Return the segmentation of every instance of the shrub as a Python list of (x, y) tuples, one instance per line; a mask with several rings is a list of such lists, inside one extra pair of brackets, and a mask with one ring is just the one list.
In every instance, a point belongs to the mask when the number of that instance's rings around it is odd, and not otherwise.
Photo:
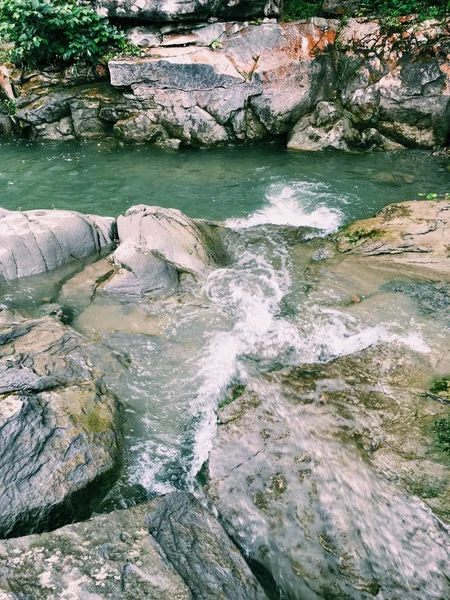
[[(358, 12), (358, 16), (397, 17), (412, 14), (417, 14), (421, 19), (430, 18), (440, 18), (450, 14), (450, 0), (361, 0)], [(298, 19), (308, 18), (321, 15), (323, 0), (285, 0), (284, 4), (283, 19), (287, 21)]]
[(283, 20), (288, 21), (299, 19), (303, 19), (321, 15), (322, 0), (284, 0), (283, 7)]
[(124, 36), (104, 18), (100, 16), (91, 8), (78, 6), (74, 0), (69, 2), (61, 0), (0, 0), (0, 38), (13, 42), (14, 46), (10, 53), (11, 58), (15, 63), (30, 66), (41, 64), (68, 62), (83, 59), (94, 59), (104, 53), (110, 45), (120, 45), (124, 43)]

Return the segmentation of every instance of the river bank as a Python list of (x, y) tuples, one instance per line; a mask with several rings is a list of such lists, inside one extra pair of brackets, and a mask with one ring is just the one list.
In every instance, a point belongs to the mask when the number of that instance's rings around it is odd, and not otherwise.
[(129, 37), (140, 49), (140, 57), (112, 59), (91, 68), (71, 67), (57, 72), (51, 68), (26, 72), (3, 65), (1, 82), (11, 115), (4, 108), (1, 122), (3, 134), (15, 132), (30, 138), (57, 140), (99, 138), (115, 138), (128, 143), (156, 143), (176, 148), (180, 145), (207, 147), (276, 141), (296, 150), (317, 150), (330, 149), (354, 151), (445, 147), (450, 129), (450, 90), (447, 57), (450, 52), (449, 24), (445, 21), (427, 21), (420, 23), (406, 17), (389, 26), (383, 21), (352, 18), (345, 21), (317, 18), (294, 23), (278, 23), (273, 19), (267, 18), (259, 22), (244, 21), (189, 24), (142, 25), (129, 29)]

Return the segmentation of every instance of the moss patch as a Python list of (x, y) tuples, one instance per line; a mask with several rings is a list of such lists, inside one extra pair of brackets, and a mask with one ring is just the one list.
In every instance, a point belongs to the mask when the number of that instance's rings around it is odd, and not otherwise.
[(441, 418), (436, 420), (433, 424), (432, 429), (436, 439), (436, 444), (439, 450), (450, 454), (450, 418)]

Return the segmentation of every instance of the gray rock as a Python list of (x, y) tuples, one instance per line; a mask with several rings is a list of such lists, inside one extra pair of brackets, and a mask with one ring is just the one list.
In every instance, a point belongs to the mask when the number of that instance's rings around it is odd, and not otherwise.
[(89, 517), (95, 500), (100, 499), (112, 483), (120, 461), (122, 406), (106, 385), (122, 366), (112, 353), (102, 346), (94, 344), (50, 317), (27, 321), (16, 316), (0, 325), (0, 486), (2, 501), (0, 505), (0, 537), (16, 536), (56, 527), (73, 520)]
[(201, 506), (197, 500), (187, 493), (175, 493), (139, 506), (96, 517), (89, 521), (66, 526), (53, 532), (0, 542), (0, 596), (33, 600), (55, 600), (66, 597), (101, 600), (120, 598), (124, 600), (257, 600), (267, 598), (246, 563), (217, 520)]
[(148, 526), (151, 534), (161, 546), (165, 554), (191, 590), (196, 600), (264, 600), (266, 596), (237, 548), (227, 536), (219, 523), (192, 495), (185, 493), (175, 493), (158, 499), (153, 502), (155, 509), (148, 517)]
[[(450, 261), (448, 257), (448, 246), (450, 222), (450, 203), (446, 201), (414, 201), (390, 205), (386, 207), (371, 219), (355, 222), (344, 228), (336, 235), (339, 251), (357, 256), (373, 264), (400, 265), (412, 272), (422, 273), (429, 277), (446, 277), (450, 272)], [(394, 182), (404, 184), (408, 175), (404, 173), (401, 180), (398, 175)]]
[(115, 222), (113, 218), (90, 215), (83, 215), (74, 211), (54, 210), (10, 211), (0, 208), (0, 280), (8, 281), (22, 277), (47, 272), (71, 261), (83, 259), (112, 245), (115, 235)]
[(142, 251), (140, 246), (134, 241), (128, 238), (121, 244), (114, 254), (114, 263), (121, 271), (104, 287), (105, 291), (134, 296), (142, 296), (146, 294), (156, 297), (169, 294), (176, 290), (178, 283), (178, 273), (176, 267), (160, 258), (150, 251)]
[(178, 283), (178, 272), (192, 274), (195, 278), (202, 277), (213, 267), (228, 262), (228, 255), (221, 237), (219, 228), (215, 225), (201, 220), (190, 219), (178, 210), (140, 205), (129, 208), (125, 215), (118, 218), (118, 232), (120, 245), (114, 254), (114, 262), (122, 271), (105, 287), (105, 291), (111, 291), (136, 295), (150, 293), (155, 296), (165, 295), (174, 291)]
[(159, 0), (84, 0), (84, 4), (91, 4), (101, 15), (123, 19), (132, 19), (146, 22), (163, 21), (196, 21), (206, 20), (212, 17), (226, 20), (276, 16), (280, 14), (281, 3), (277, 0), (244, 0), (238, 3), (232, 3), (221, 0), (202, 2), (198, 0), (183, 0), (177, 3), (166, 2)]
[(448, 407), (424, 395), (435, 368), (427, 356), (396, 344), (374, 348), (326, 364), (306, 365), (273, 373), (262, 380), (252, 380), (237, 398), (219, 412), (219, 425), (208, 465), (209, 472), (208, 495), (218, 510), (222, 524), (236, 543), (273, 575), (281, 598), (344, 598), (364, 600), (375, 596), (413, 600), (436, 600), (450, 595), (449, 545), (450, 539), (446, 526), (442, 527), (425, 502), (442, 518), (448, 520), (450, 510), (447, 491), (450, 478), (448, 459), (432, 449), (431, 424), (437, 419), (448, 418)]
[(64, 598), (99, 600), (121, 599), (126, 600), (192, 600), (193, 595), (148, 532), (146, 525), (146, 516), (153, 506), (146, 504), (140, 506), (100, 516), (85, 522), (66, 526), (53, 532), (0, 542), (0, 599), (3, 592), (7, 598), (25, 598), (29, 600), (56, 600)]

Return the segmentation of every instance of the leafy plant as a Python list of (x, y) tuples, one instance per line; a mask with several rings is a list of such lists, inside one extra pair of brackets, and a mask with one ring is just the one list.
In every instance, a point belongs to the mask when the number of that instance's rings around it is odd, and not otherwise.
[(223, 48), (223, 45), (218, 39), (214, 39), (210, 42), (209, 47), (214, 50)]
[(310, 18), (321, 14), (322, 0), (285, 0), (283, 6), (283, 20), (286, 21), (294, 21), (293, 20)]
[(82, 59), (92, 60), (103, 54), (110, 45), (119, 46), (125, 44), (125, 36), (106, 20), (89, 7), (80, 6), (73, 0), (68, 1), (58, 0), (0, 0), (0, 38), (15, 44), (10, 51), (10, 58), (14, 63), (29, 66), (59, 62), (70, 62)]

